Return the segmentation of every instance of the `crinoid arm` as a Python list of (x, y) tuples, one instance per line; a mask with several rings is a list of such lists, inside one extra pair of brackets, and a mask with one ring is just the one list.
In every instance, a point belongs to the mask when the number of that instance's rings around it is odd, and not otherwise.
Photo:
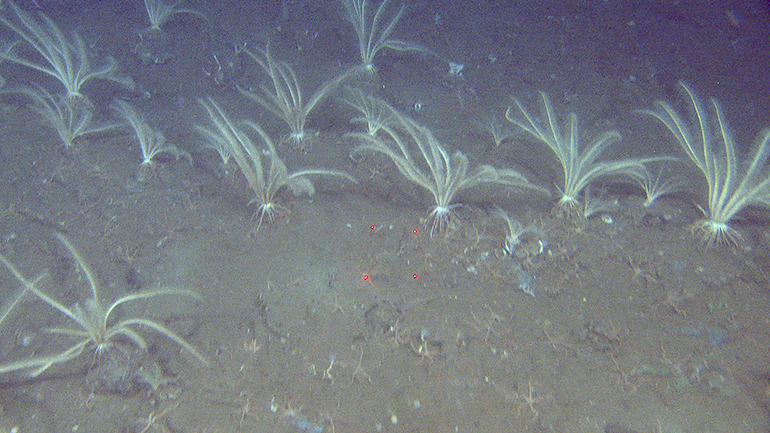
[(193, 355), (204, 365), (208, 367), (209, 363), (208, 360), (193, 346), (177, 334), (166, 327), (152, 320), (141, 318), (134, 318), (124, 320), (113, 326), (114, 334), (125, 333), (126, 328), (129, 326), (135, 326), (146, 327), (154, 330), (170, 340), (172, 340), (181, 346)]
[(0, 254), (0, 260), (14, 275), (22, 284), (22, 285), (12, 297), (2, 303), (0, 310), (0, 326), (12, 311), (19, 303), (24, 298), (27, 293), (37, 291), (40, 281), (47, 277), (48, 273), (42, 273), (33, 279), (29, 279), (23, 275), (19, 269), (8, 259), (4, 256)]
[(318, 169), (305, 169), (293, 173), (287, 176), (286, 183), (294, 195), (297, 196), (304, 194), (311, 196), (315, 193), (315, 189), (313, 184), (307, 176), (337, 177), (348, 181), (357, 185), (358, 181), (353, 176), (345, 172), (336, 170)]
[(205, 365), (208, 365), (208, 361), (191, 345), (175, 333), (164, 326), (154, 321), (143, 318), (131, 318), (122, 320), (115, 324), (110, 326), (108, 322), (114, 310), (120, 305), (128, 302), (165, 296), (184, 296), (199, 300), (203, 299), (196, 293), (186, 289), (168, 288), (127, 295), (115, 300), (104, 312), (101, 317), (103, 317), (103, 325), (106, 330), (105, 341), (110, 341), (114, 336), (121, 335), (125, 336), (140, 348), (146, 349), (147, 345), (141, 335), (129, 327), (131, 325), (148, 327), (158, 332), (164, 336), (172, 340), (189, 351)]
[(90, 340), (82, 340), (62, 352), (53, 355), (34, 357), (18, 361), (0, 365), (0, 374), (10, 373), (16, 371), (30, 371), (29, 376), (35, 378), (53, 366), (57, 364), (65, 363), (74, 359), (81, 355), (88, 344)]

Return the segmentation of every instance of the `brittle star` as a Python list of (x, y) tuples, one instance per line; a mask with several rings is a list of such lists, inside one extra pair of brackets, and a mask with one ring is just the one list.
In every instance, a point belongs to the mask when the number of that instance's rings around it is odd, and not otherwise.
[(524, 401), (517, 407), (517, 417), (519, 417), (521, 409), (526, 405), (528, 405), (534, 415), (535, 420), (539, 418), (539, 413), (534, 407), (535, 404), (542, 403), (550, 400), (551, 396), (550, 394), (534, 397), (532, 396), (533, 390), (530, 378), (528, 382), (528, 395), (526, 396), (520, 395), (517, 391), (516, 397)]

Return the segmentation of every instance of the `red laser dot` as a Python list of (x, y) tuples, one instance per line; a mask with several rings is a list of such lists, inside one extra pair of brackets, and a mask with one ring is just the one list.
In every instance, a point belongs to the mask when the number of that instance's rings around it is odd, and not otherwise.
[(375, 225), (371, 225), (370, 228), (371, 230), (375, 230), (376, 228), (376, 226)]
[(364, 281), (368, 281), (370, 277), (369, 275), (364, 275), (363, 278)]
[(413, 279), (417, 279), (418, 277), (418, 275), (417, 274), (413, 274)]
[(418, 234), (418, 230), (416, 229), (414, 229), (413, 232), (415, 235)]

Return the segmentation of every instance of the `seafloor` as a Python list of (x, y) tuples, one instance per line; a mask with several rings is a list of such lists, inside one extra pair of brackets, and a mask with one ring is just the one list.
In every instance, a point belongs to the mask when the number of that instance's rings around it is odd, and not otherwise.
[[(192, 154), (193, 163), (166, 157), (151, 180), (137, 181), (140, 152), (133, 133), (128, 129), (87, 137), (65, 150), (55, 132), (13, 95), (4, 95), (0, 107), (0, 251), (29, 278), (48, 270), (44, 290), (69, 307), (82, 300), (88, 289), (55, 234), (64, 234), (76, 245), (101, 282), (104, 301), (161, 287), (187, 288), (201, 295), (202, 302), (162, 298), (127, 304), (113, 318), (150, 317), (195, 345), (211, 364), (204, 366), (173, 342), (145, 328), (135, 328), (149, 340), (146, 353), (123, 340), (112, 354), (98, 358), (89, 353), (32, 379), (20, 372), (0, 376), (0, 432), (573, 432), (770, 432), (769, 210), (748, 208), (733, 225), (744, 235), (740, 246), (706, 246), (689, 228), (699, 218), (705, 185), (688, 162), (676, 168), (691, 179), (691, 191), (667, 196), (644, 208), (641, 189), (611, 180), (592, 187), (616, 205), (589, 220), (554, 215), (552, 199), (499, 188), (480, 188), (460, 193), (452, 228), (431, 238), (425, 224), (431, 197), (408, 182), (383, 158), (350, 159), (353, 111), (333, 98), (311, 114), (309, 124), (320, 132), (319, 141), (304, 153), (282, 146), (278, 150), (291, 170), (314, 165), (348, 171), (359, 179), (359, 185), (323, 180), (312, 199), (281, 192), (278, 202), (289, 210), (256, 231), (250, 192), (241, 178), (222, 175), (217, 154), (205, 148), (193, 125), (208, 122), (197, 98), (211, 96), (237, 119), (258, 121), (277, 137), (287, 131), (283, 122), (239, 94), (235, 86), (256, 86), (265, 79), (251, 61), (233, 47), (270, 45), (273, 55), (293, 65), (304, 88), (311, 89), (359, 60), (355, 34), (335, 1), (194, 1), (178, 4), (205, 13), (208, 23), (193, 14), (176, 15), (151, 41), (137, 36), (149, 24), (141, 1), (38, 1), (21, 3), (23, 9), (48, 14), (67, 33), (78, 30), (94, 53), (113, 56), (138, 85), (134, 92), (100, 81), (85, 87), (104, 120), (115, 97), (129, 101), (176, 146)], [(515, 97), (536, 109), (538, 91), (547, 92), (561, 117), (577, 112), (585, 142), (607, 129), (619, 129), (625, 140), (606, 154), (608, 158), (680, 152), (672, 138), (653, 119), (634, 113), (663, 98), (685, 108), (678, 80), (685, 80), (702, 98), (717, 97), (744, 154), (770, 119), (769, 12), (765, 1), (446, 1), (411, 1), (393, 36), (427, 46), (441, 58), (388, 51), (377, 55), (377, 83), (366, 88), (430, 128), (448, 149), (465, 151), (473, 162), (521, 169), (540, 185), (551, 187), (561, 182), (559, 165), (545, 148), (520, 132), (497, 147), (478, 122), (502, 116)], [(62, 314), (29, 296), (2, 322), (0, 364), (64, 350), (70, 341), (45, 330), (70, 325)], [(502, 221), (491, 216), (495, 205), (542, 232), (515, 256), (504, 255)], [(2, 62), (0, 72), (9, 85), (39, 83), (57, 90), (56, 83), (31, 70)], [(0, 293), (9, 300), (20, 283), (3, 268)], [(465, 65), (461, 77), (448, 75), (448, 60)], [(2, 40), (18, 39), (4, 27)], [(13, 17), (7, 4), (0, 13)], [(399, 8), (393, 0), (388, 17)]]

